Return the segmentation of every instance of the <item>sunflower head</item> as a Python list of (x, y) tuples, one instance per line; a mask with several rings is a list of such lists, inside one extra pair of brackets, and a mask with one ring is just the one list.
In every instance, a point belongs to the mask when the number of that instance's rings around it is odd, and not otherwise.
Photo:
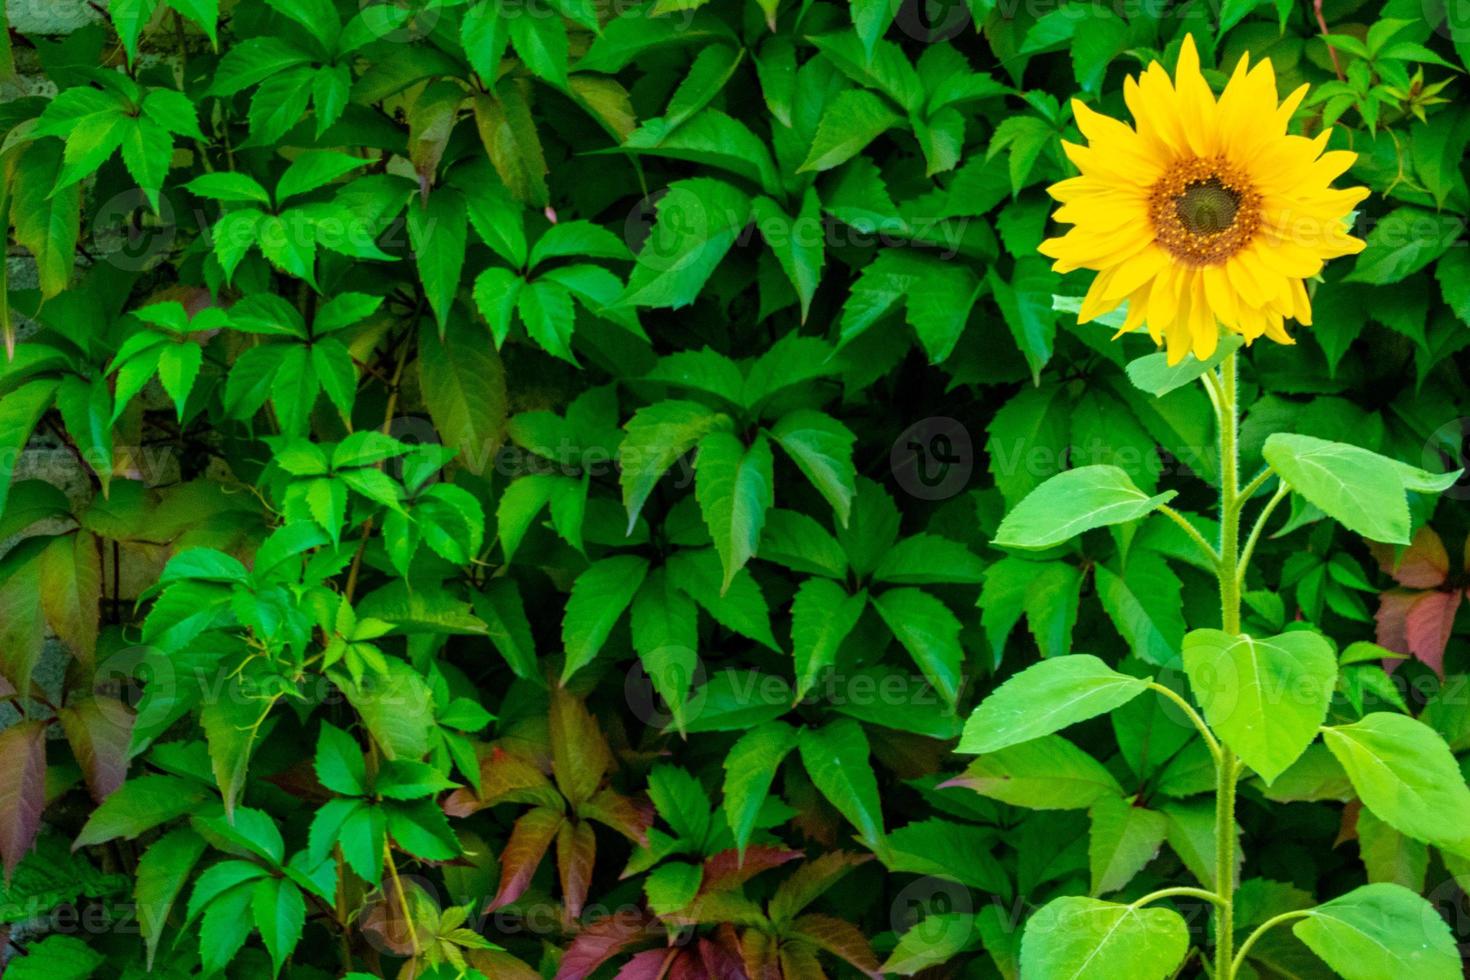
[(1053, 217), (1074, 227), (1040, 246), (1059, 273), (1085, 268), (1099, 272), (1082, 303), (1080, 322), (1086, 322), (1129, 302), (1122, 333), (1146, 326), (1156, 343), (1167, 344), (1169, 363), (1177, 363), (1190, 352), (1203, 359), (1215, 352), (1221, 326), (1251, 341), (1262, 335), (1289, 345), (1285, 319), (1311, 324), (1311, 308), (1303, 280), (1317, 275), (1327, 259), (1363, 250), (1364, 243), (1348, 234), (1346, 218), (1369, 191), (1364, 188), (1334, 189), (1330, 184), (1356, 161), (1353, 152), (1326, 150), (1330, 130), (1311, 138), (1287, 134), (1290, 119), (1307, 91), (1304, 85), (1280, 103), (1270, 60), (1253, 65), (1243, 56), (1218, 99), (1203, 78), (1193, 37), (1186, 35), (1173, 79), (1157, 62), (1125, 82), (1124, 97), (1135, 123), (1132, 127), (1073, 102), (1075, 118), (1089, 145), (1062, 144), (1081, 175), (1055, 183), (1048, 191), (1061, 205)]

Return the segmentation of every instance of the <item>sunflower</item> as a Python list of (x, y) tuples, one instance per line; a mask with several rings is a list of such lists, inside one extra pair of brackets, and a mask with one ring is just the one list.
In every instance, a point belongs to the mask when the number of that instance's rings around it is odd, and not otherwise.
[(1145, 325), (1156, 343), (1166, 343), (1171, 365), (1191, 351), (1202, 360), (1215, 352), (1221, 326), (1252, 341), (1263, 334), (1282, 344), (1293, 343), (1283, 323), (1288, 317), (1310, 326), (1312, 309), (1303, 280), (1317, 275), (1327, 259), (1361, 251), (1365, 243), (1349, 235), (1345, 218), (1368, 193), (1366, 188), (1335, 189), (1329, 185), (1357, 159), (1352, 151), (1326, 151), (1330, 130), (1311, 138), (1287, 134), (1288, 123), (1307, 91), (1303, 85), (1278, 105), (1276, 79), (1269, 59), (1250, 66), (1243, 56), (1218, 100), (1203, 79), (1192, 35), (1185, 38), (1173, 81), (1157, 62), (1125, 82), (1124, 95), (1136, 127), (1102, 115), (1073, 100), (1074, 116), (1089, 145), (1062, 144), (1081, 174), (1048, 188), (1060, 205), (1053, 217), (1074, 227), (1039, 246), (1059, 273), (1085, 268), (1099, 272), (1081, 305), (1079, 322), (1086, 323), (1128, 302), (1121, 334)]

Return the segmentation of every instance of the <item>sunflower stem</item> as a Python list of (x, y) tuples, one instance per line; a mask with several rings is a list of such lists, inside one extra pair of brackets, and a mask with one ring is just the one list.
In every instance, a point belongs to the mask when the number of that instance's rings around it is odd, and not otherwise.
[[(1240, 509), (1241, 495), (1238, 452), (1239, 416), (1236, 354), (1232, 353), (1221, 364), (1215, 392), (1219, 426), (1221, 539), (1217, 569), (1221, 606), (1222, 629), (1229, 634), (1238, 634), (1241, 628)], [(1231, 748), (1222, 744), (1216, 759), (1216, 870), (1215, 891), (1220, 900), (1216, 907), (1216, 953), (1215, 980), (1232, 980), (1235, 972), (1233, 953), (1233, 922), (1236, 784), (1239, 768)]]

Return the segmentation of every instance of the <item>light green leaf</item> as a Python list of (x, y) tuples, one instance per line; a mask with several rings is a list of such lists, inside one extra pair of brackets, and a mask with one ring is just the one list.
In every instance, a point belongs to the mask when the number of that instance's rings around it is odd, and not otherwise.
[(1043, 660), (1009, 679), (984, 700), (969, 719), (957, 750), (963, 753), (987, 753), (1059, 731), (1066, 726), (1105, 713), (1127, 703), (1148, 687), (1147, 681), (1119, 673), (1093, 655), (1075, 654)]
[(1322, 728), (1324, 742), (1345, 770), (1364, 806), (1385, 822), (1408, 836), (1431, 843), (1455, 855), (1470, 856), (1470, 791), (1447, 744), (1431, 727), (1407, 716), (1385, 712), (1373, 712), (1354, 724)]
[(1137, 520), (1151, 513), (1176, 495), (1173, 491), (1151, 497), (1138, 489), (1124, 471), (1112, 465), (1088, 465), (1057, 474), (1033, 491), (1005, 517), (992, 541), (996, 546), (1032, 549), (1045, 549), (1065, 542), (1087, 530)]
[(1085, 809), (1108, 797), (1123, 797), (1123, 790), (1111, 773), (1098, 761), (1061, 736), (1049, 735), (989, 752), (972, 762), (963, 773), (950, 781), (951, 785), (966, 787), (984, 796), (1010, 804), (1035, 809)]
[(1380, 883), (1363, 886), (1308, 911), (1303, 919), (1293, 925), (1292, 931), (1345, 980), (1399, 980), (1410, 977), (1426, 980), (1458, 980), (1463, 974), (1461, 957), (1451, 931), (1437, 909), (1423, 898), (1398, 884)]
[(1164, 907), (1139, 908), (1082, 897), (1065, 897), (1051, 901), (1027, 921), (1022, 941), (1020, 966), (1023, 976), (1075, 980), (1163, 980), (1174, 975), (1188, 951), (1190, 940), (1187, 925), (1179, 913)]
[(1314, 740), (1330, 706), (1337, 679), (1337, 662), (1330, 644), (1318, 634), (1302, 630), (1264, 639), (1230, 635), (1214, 629), (1194, 630), (1184, 638), (1182, 654), (1184, 667), (1211, 729), (1269, 784), (1293, 764)]

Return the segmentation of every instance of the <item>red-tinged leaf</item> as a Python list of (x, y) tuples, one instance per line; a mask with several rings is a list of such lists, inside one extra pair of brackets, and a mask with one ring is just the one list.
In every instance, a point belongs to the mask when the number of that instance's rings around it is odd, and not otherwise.
[(0, 733), (0, 757), (4, 762), (0, 769), (0, 851), (7, 883), (15, 867), (32, 846), (39, 830), (41, 814), (45, 804), (45, 741), (46, 723), (38, 720), (20, 721)]
[(775, 937), (764, 931), (757, 929), (749, 929), (744, 932), (741, 942), (742, 958), (746, 973), (750, 980), (781, 980), (781, 969), (778, 944)]
[(737, 888), (756, 875), (802, 857), (801, 852), (762, 844), (753, 844), (746, 849), (743, 862), (735, 848), (725, 850), (706, 858), (700, 895)]
[(101, 562), (97, 539), (90, 531), (80, 530), (76, 534), (54, 537), (40, 557), (40, 576), (42, 605), (46, 618), (57, 635), (83, 663), (91, 664), (94, 659), (99, 628), (101, 589)]
[(826, 975), (819, 962), (814, 949), (802, 942), (788, 942), (781, 945), (779, 952), (783, 980), (826, 980)]
[(480, 949), (465, 949), (461, 951), (469, 964), (488, 977), (494, 977), (498, 980), (542, 980), (541, 975), (532, 967), (513, 955), (502, 950)]
[(575, 919), (580, 916), (587, 898), (596, 856), (596, 843), (591, 824), (578, 820), (565, 820), (557, 833), (557, 864), (563, 892), (563, 901), (567, 918)]
[(485, 911), (490, 911), (514, 901), (524, 892), (565, 819), (562, 813), (547, 807), (539, 807), (529, 811), (516, 820), (505, 848), (500, 857), (501, 875), (497, 893)]
[(480, 759), (480, 794), (467, 787), (456, 790), (447, 797), (444, 803), (445, 814), (454, 817), (464, 817), (485, 808), (502, 803), (526, 803), (555, 808), (561, 805), (562, 798), (545, 773), (530, 759), (497, 746)]
[(624, 910), (593, 921), (580, 931), (563, 954), (554, 980), (583, 980), (613, 956), (648, 942), (662, 932), (657, 920), (645, 911)]
[(682, 952), (681, 947), (665, 947), (646, 950), (635, 954), (621, 967), (613, 980), (661, 980), (665, 977), (671, 961)]
[(790, 932), (810, 942), (814, 945), (838, 957), (869, 976), (876, 978), (881, 976), (880, 963), (873, 951), (867, 937), (853, 924), (845, 920), (823, 914), (806, 914), (794, 920)]
[(1415, 535), (1410, 545), (1399, 554), (1394, 546), (1374, 543), (1370, 546), (1384, 573), (1391, 575), (1401, 586), (1412, 589), (1434, 589), (1444, 584), (1449, 574), (1450, 562), (1444, 543), (1437, 533), (1428, 527), (1423, 527)]
[(853, 852), (834, 851), (825, 853), (803, 864), (779, 886), (771, 901), (769, 908), (771, 919), (779, 925), (789, 922), (813, 901), (829, 889), (852, 869), (870, 860), (872, 855)]
[(654, 822), (655, 810), (647, 800), (628, 797), (606, 787), (578, 808), (579, 815), (601, 823), (641, 846), (648, 846), (648, 831)]
[[(398, 956), (409, 956), (416, 947), (420, 949), (433, 940), (433, 929), (437, 923), (423, 921), (422, 912), (436, 907), (418, 883), (411, 879), (386, 877), (378, 898), (370, 903), (359, 919), (359, 927), (375, 946)], [(405, 904), (413, 915), (411, 922), (404, 917)]]
[(733, 935), (727, 940), (721, 940), (721, 932), (728, 930), (728, 925), (713, 937), (700, 937), (694, 944), (684, 947), (680, 955), (670, 965), (667, 975), (668, 980), (747, 980), (742, 960), (736, 948), (732, 948)]
[(57, 714), (66, 737), (81, 768), (90, 793), (99, 804), (103, 801), (125, 780), (129, 761), (128, 751), (135, 717), (133, 710), (118, 699), (96, 695), (62, 708)]
[(716, 980), (746, 980), (738, 936), (733, 925), (726, 923), (717, 928), (713, 934), (702, 939), (699, 946), (700, 956), (707, 976)]
[(1379, 608), (1376, 615), (1378, 644), (1388, 649), (1413, 656), (1432, 668), (1437, 674), (1443, 677), (1443, 661), (1455, 616), (1462, 597), (1462, 591), (1429, 591), (1417, 592), (1394, 590), (1381, 595)]
[(553, 771), (558, 786), (566, 797), (575, 805), (591, 799), (611, 766), (612, 756), (599, 725), (581, 700), (559, 687), (552, 689), (550, 711), (550, 738), (553, 756)]

